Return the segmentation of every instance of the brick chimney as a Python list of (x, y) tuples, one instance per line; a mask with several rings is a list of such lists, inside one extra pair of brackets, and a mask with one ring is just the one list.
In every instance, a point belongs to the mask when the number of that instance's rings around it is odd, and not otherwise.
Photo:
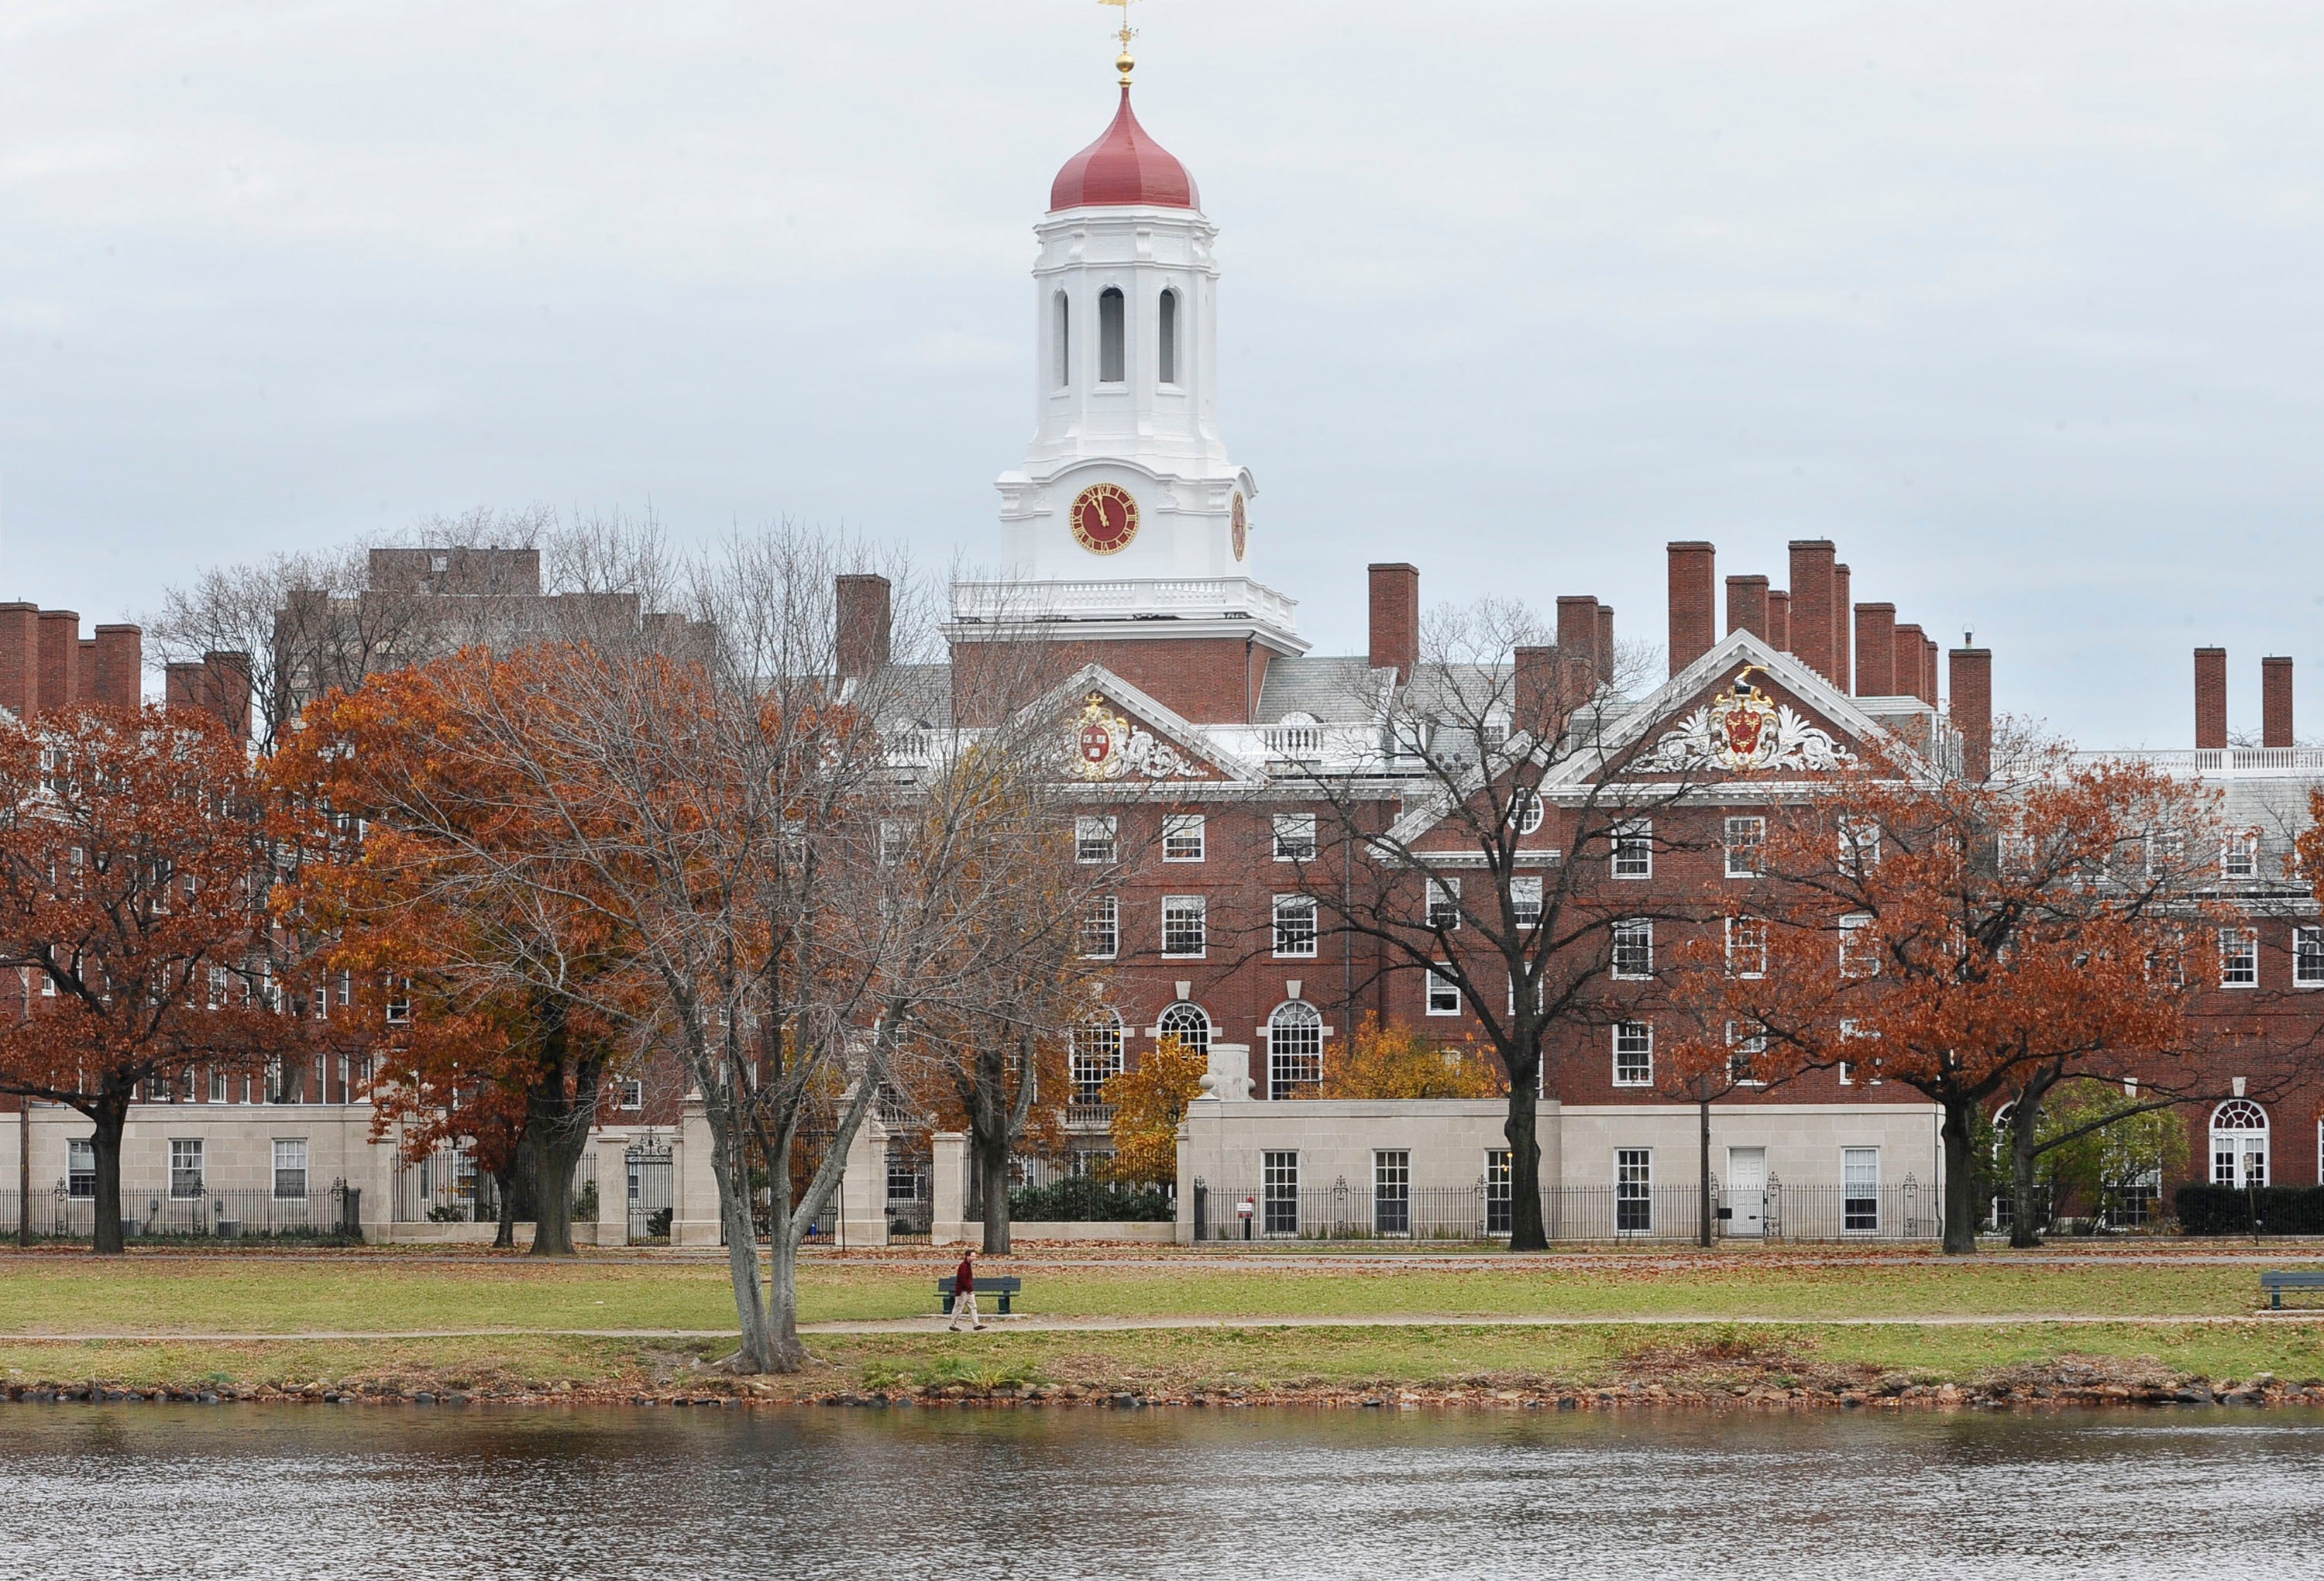
[(0, 602), (0, 704), (27, 721), (38, 712), (38, 606), (26, 602)]
[(1565, 595), (1556, 599), (1556, 645), (1570, 661), (1585, 664), (1589, 673), (1595, 676), (1600, 668), (1597, 654), (1600, 627), (1598, 601), (1591, 595)]
[(250, 655), (237, 651), (211, 651), (200, 661), (174, 661), (165, 667), (165, 707), (171, 710), (190, 709), (211, 712), (224, 720), (236, 740), (246, 744), (250, 737), (252, 691)]
[(1932, 708), (1939, 706), (1940, 648), (1933, 639), (1924, 635), (1923, 639), (1923, 660), (1922, 675), (1924, 688), (1921, 698)]
[(1894, 627), (1893, 666), (1893, 694), (1914, 696), (1926, 702), (1933, 687), (1925, 676), (1927, 642), (1918, 623), (1903, 623)]
[(2195, 706), (2195, 744), (2198, 749), (2221, 749), (2227, 746), (2227, 651), (2222, 648), (2200, 648), (2194, 650)]
[(1794, 540), (1789, 544), (1790, 616), (1788, 648), (1827, 679), (1834, 679), (1833, 666), (1835, 616), (1835, 545), (1830, 540)]
[(1792, 652), (1792, 595), (1787, 590), (1771, 589), (1767, 595), (1768, 622), (1768, 642), (1779, 651)]
[(1896, 636), (1894, 603), (1868, 603), (1854, 606), (1855, 646), (1855, 693), (1868, 697), (1896, 694), (1895, 670)]
[(1716, 614), (1715, 545), (1703, 541), (1674, 541), (1668, 544), (1668, 670), (1674, 676), (1709, 650), (1717, 642)]
[(1727, 630), (1729, 636), (1738, 630), (1748, 630), (1764, 641), (1772, 642), (1770, 632), (1768, 578), (1761, 575), (1732, 575), (1726, 578)]
[(78, 615), (71, 611), (43, 611), (39, 613), (38, 687), (40, 710), (44, 712), (68, 706), (77, 700), (79, 648)]
[(2263, 727), (2263, 747), (2289, 748), (2294, 744), (2293, 700), (2293, 658), (2275, 656), (2262, 658)]
[(872, 574), (848, 574), (835, 578), (836, 639), (835, 665), (838, 676), (844, 680), (862, 680), (890, 661), (892, 634), (891, 584), (887, 577)]
[(1375, 669), (1394, 667), (1398, 685), (1409, 679), (1416, 666), (1419, 616), (1419, 574), (1416, 567), (1406, 563), (1370, 565), (1370, 666)]
[(1540, 735), (1554, 733), (1555, 729), (1558, 649), (1545, 646), (1520, 646), (1514, 652), (1513, 729)]
[(133, 711), (142, 704), (142, 628), (134, 624), (106, 624), (95, 627), (93, 676), (84, 689), (94, 701), (106, 706)]
[(1853, 681), (1851, 607), (1851, 574), (1849, 565), (1836, 563), (1833, 571), (1832, 634), (1832, 667), (1828, 676), (1842, 694), (1849, 694), (1854, 691)]
[(1615, 639), (1614, 631), (1615, 611), (1612, 606), (1600, 604), (1599, 608), (1596, 638), (1597, 675), (1600, 684), (1610, 684), (1614, 677)]
[(1972, 781), (1983, 781), (1990, 773), (1992, 740), (1992, 668), (1990, 649), (1966, 646), (1949, 652), (1949, 680), (1950, 721), (1962, 740), (1963, 775)]

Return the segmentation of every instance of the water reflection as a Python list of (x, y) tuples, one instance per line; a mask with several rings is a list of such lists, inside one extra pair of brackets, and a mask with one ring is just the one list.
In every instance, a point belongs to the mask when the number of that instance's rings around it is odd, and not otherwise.
[(2303, 1574), (2324, 1504), (2324, 1417), (2311, 1412), (1836, 1418), (1157, 1411), (589, 1411), (119, 1406), (0, 1406), (0, 1575), (35, 1576), (2118, 1576)]

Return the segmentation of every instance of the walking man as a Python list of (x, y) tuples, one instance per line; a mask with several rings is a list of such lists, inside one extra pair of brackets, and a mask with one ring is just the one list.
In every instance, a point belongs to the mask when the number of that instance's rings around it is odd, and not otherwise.
[(955, 1271), (952, 1318), (948, 1331), (958, 1332), (964, 1317), (975, 1331), (982, 1331), (985, 1327), (979, 1318), (975, 1300), (975, 1279), (973, 1264), (973, 1252), (965, 1252)]

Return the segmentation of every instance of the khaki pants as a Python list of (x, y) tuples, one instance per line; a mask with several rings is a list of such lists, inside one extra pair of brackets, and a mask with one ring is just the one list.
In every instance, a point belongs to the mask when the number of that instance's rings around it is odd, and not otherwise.
[(971, 1288), (956, 1291), (953, 1303), (950, 1329), (957, 1331), (964, 1318), (974, 1328), (982, 1328), (977, 1310), (974, 1289)]

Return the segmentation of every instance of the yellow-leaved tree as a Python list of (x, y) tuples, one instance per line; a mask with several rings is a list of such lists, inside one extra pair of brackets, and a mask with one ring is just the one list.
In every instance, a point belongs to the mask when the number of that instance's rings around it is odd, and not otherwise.
[(1103, 1101), (1112, 1106), (1111, 1135), (1116, 1152), (1104, 1172), (1110, 1179), (1130, 1183), (1156, 1184), (1175, 1180), (1176, 1170), (1176, 1134), (1190, 1101), (1199, 1094), (1201, 1079), (1209, 1070), (1206, 1053), (1185, 1046), (1176, 1035), (1165, 1034), (1136, 1069), (1109, 1078), (1102, 1089)]
[(1384, 1024), (1377, 1015), (1368, 1015), (1353, 1038), (1325, 1058), (1319, 1098), (1479, 1098), (1504, 1097), (1507, 1084), (1496, 1059), (1471, 1042), (1452, 1043), (1432, 1038), (1407, 1026)]

